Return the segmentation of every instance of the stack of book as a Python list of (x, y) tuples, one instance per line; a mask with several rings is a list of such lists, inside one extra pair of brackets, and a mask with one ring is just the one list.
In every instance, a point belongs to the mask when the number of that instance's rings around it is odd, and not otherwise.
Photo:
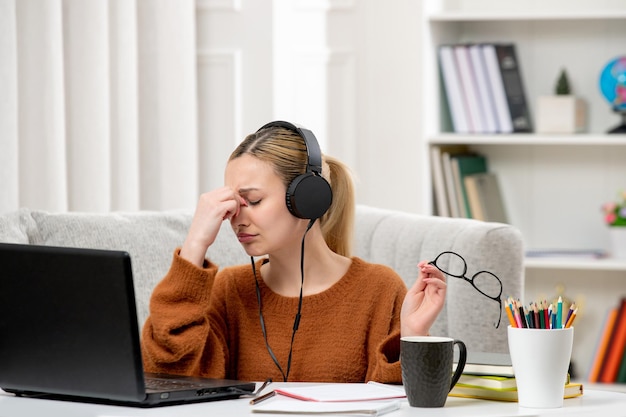
[[(449, 396), (514, 402), (518, 400), (517, 386), (509, 354), (469, 352), (464, 371), (457, 383), (450, 392)], [(583, 394), (583, 384), (570, 382), (568, 375), (564, 391), (564, 398), (570, 398), (579, 396)]]
[(442, 77), (454, 131), (458, 133), (498, 133), (531, 132), (529, 109), (527, 104), (519, 65), (514, 44), (489, 44), (462, 44), (440, 45), (439, 50), (439, 58)]
[(465, 145), (432, 145), (431, 150), (431, 158), (433, 185), (433, 189), (435, 193), (436, 213), (441, 216), (471, 218), (480, 220), (507, 223), (508, 219), (502, 195), (496, 174), (488, 170), (487, 160), (485, 156), (471, 151)]
[(589, 382), (612, 383), (626, 383), (626, 297), (624, 297), (617, 306), (610, 308), (606, 316), (600, 337), (595, 352), (588, 378)]

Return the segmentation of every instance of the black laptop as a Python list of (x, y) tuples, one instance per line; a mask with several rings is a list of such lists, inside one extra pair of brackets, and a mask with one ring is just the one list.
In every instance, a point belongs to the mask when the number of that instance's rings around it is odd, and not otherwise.
[(143, 371), (130, 256), (127, 252), (0, 243), (0, 388), (7, 392), (25, 396), (38, 396), (89, 402), (99, 402), (149, 407), (163, 405), (236, 398), (254, 391), (254, 382), (148, 374)]

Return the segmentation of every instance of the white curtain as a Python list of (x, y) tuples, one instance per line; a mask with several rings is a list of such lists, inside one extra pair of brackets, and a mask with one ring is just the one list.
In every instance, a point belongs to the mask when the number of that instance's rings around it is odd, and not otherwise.
[(185, 208), (194, 208), (198, 195), (198, 136), (196, 84), (195, 0), (0, 0), (0, 213), (24, 207), (54, 211), (98, 211)]

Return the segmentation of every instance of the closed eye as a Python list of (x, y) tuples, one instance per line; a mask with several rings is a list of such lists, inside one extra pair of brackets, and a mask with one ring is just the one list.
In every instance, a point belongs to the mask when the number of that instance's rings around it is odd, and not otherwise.
[(260, 204), (261, 200), (262, 199), (257, 199), (259, 200), (253, 200), (255, 201), (249, 200), (247, 201), (248, 205), (253, 206)]

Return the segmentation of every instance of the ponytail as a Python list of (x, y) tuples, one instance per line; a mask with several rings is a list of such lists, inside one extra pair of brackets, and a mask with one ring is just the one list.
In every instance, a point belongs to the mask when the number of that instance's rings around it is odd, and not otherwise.
[(331, 250), (343, 256), (351, 257), (352, 253), (355, 213), (355, 192), (352, 174), (347, 166), (334, 157), (328, 156), (324, 156), (324, 163), (323, 171), (329, 176), (328, 180), (331, 185), (333, 196), (332, 203), (329, 209), (320, 220), (321, 227), (324, 238), (327, 244)]

